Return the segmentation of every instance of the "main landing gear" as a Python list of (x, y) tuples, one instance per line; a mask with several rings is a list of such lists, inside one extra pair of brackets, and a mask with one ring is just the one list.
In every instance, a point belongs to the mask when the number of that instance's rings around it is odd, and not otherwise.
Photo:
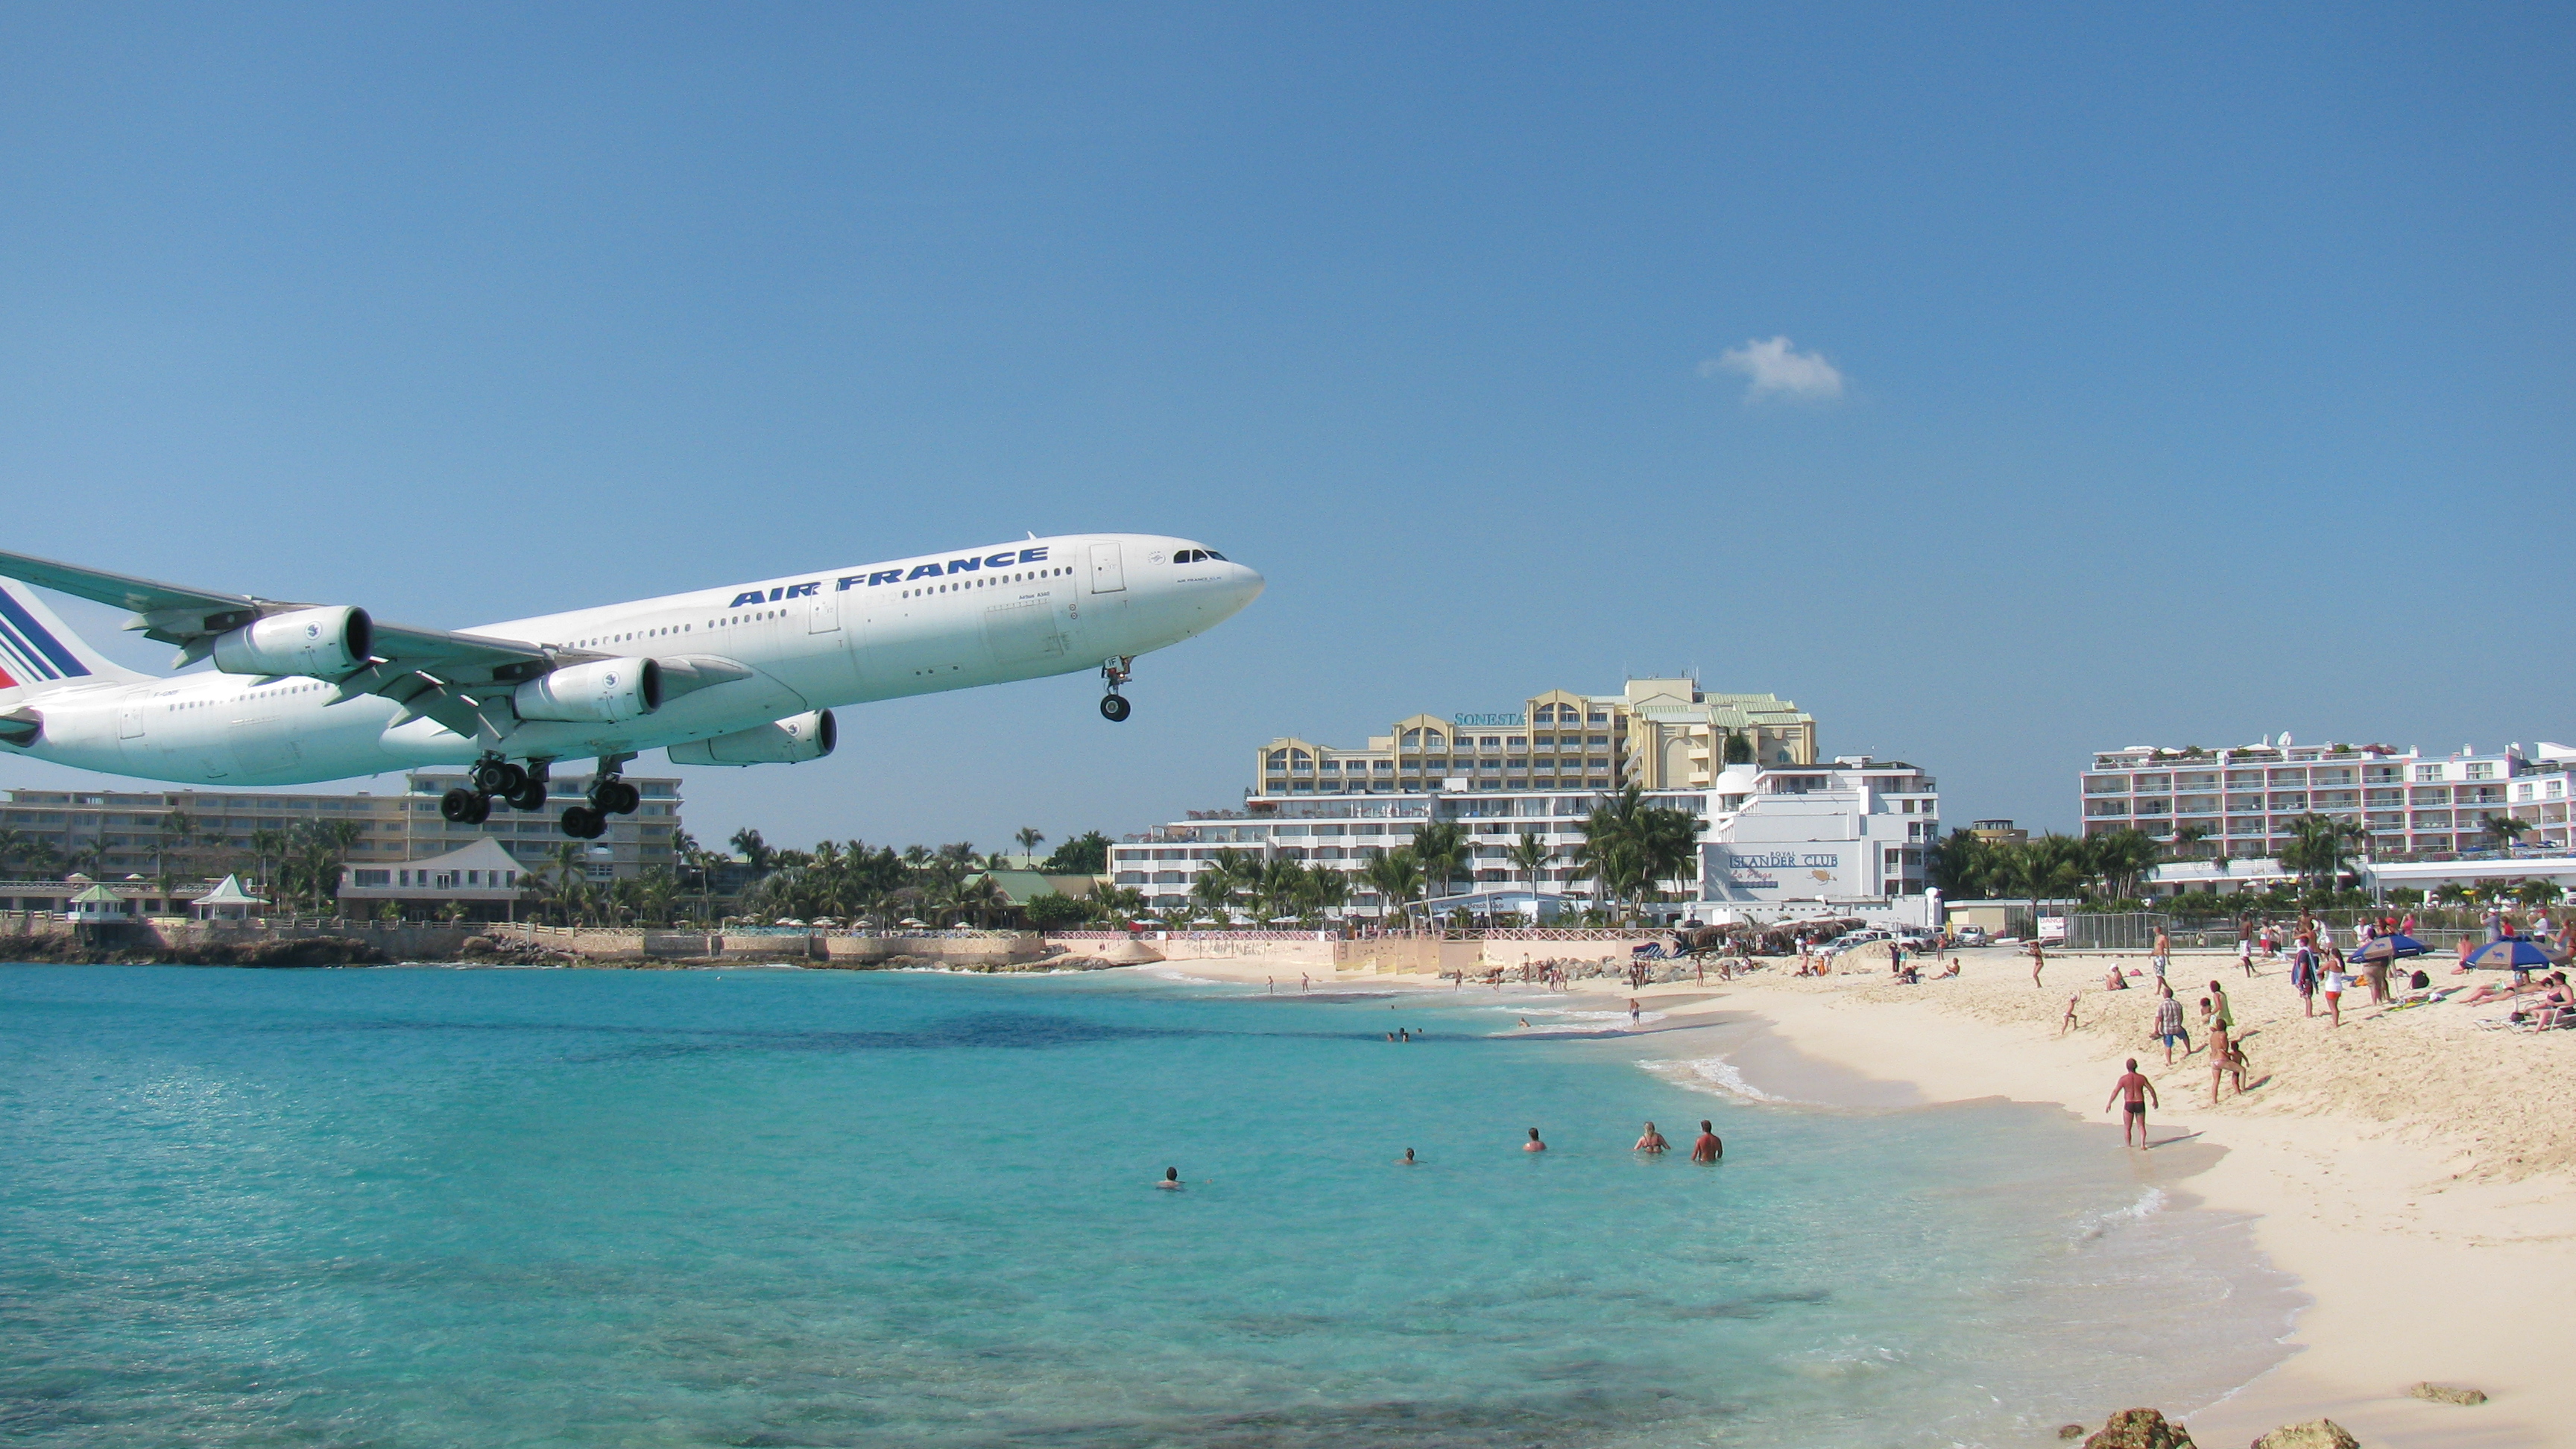
[(497, 756), (483, 757), (471, 770), (472, 787), (460, 787), (446, 792), (441, 801), (441, 814), (449, 822), (478, 825), (487, 819), (496, 796), (515, 809), (526, 812), (543, 811), (547, 802), (549, 761), (536, 760), (524, 767)]
[(566, 836), (577, 839), (597, 839), (606, 832), (608, 815), (632, 814), (640, 805), (640, 791), (620, 776), (620, 769), (633, 755), (602, 758), (587, 797), (589, 804), (569, 807), (561, 815), (560, 826)]
[(1115, 656), (1104, 662), (1100, 670), (1105, 682), (1105, 692), (1099, 707), (1104, 718), (1113, 722), (1124, 722), (1131, 714), (1131, 706), (1118, 689), (1132, 677), (1132, 656)]

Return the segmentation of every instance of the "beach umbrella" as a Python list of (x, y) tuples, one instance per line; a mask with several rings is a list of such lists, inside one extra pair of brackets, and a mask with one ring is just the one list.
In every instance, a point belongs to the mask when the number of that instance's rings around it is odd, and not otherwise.
[(2413, 938), (2399, 933), (2375, 938), (2363, 944), (2347, 958), (2349, 962), (2362, 963), (2416, 956), (2426, 954), (2428, 948)]
[(2543, 968), (2555, 964), (2553, 958), (2536, 943), (2526, 938), (2510, 937), (2488, 942), (2472, 951), (2462, 962), (2465, 967), (2525, 971)]

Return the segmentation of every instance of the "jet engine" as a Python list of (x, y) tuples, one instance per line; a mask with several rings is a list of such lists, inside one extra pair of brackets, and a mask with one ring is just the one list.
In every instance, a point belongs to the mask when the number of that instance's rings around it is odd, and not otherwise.
[(294, 610), (267, 616), (216, 637), (211, 652), (218, 671), (254, 675), (288, 675), (341, 678), (366, 663), (372, 653), (372, 622), (365, 610), (344, 605)]
[(513, 707), (521, 719), (552, 722), (615, 723), (651, 713), (660, 707), (663, 697), (660, 665), (649, 658), (626, 657), (566, 666), (519, 685), (512, 694)]
[(832, 754), (837, 742), (837, 726), (831, 710), (811, 711), (735, 733), (670, 746), (666, 752), (671, 763), (738, 766), (766, 763), (796, 763)]

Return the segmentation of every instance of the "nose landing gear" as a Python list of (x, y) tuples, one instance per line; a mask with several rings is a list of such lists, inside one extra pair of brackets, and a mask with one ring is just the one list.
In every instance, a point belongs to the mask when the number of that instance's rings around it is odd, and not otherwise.
[(1105, 692), (1099, 706), (1102, 717), (1113, 722), (1123, 722), (1131, 714), (1131, 705), (1119, 692), (1120, 687), (1132, 677), (1132, 656), (1114, 656), (1103, 663), (1101, 673), (1105, 682)]

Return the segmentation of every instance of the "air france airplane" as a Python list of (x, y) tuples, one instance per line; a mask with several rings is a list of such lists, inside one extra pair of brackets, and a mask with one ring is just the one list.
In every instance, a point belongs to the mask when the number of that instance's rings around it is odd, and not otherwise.
[[(1050, 537), (747, 583), (449, 632), (378, 623), (361, 607), (306, 605), (181, 587), (0, 552), (0, 604), (0, 747), (67, 766), (176, 783), (284, 786), (436, 764), (470, 764), (472, 787), (450, 790), (441, 805), (447, 820), (479, 824), (499, 800), (522, 812), (547, 809), (549, 766), (565, 757), (597, 757), (588, 802), (562, 811), (563, 833), (590, 840), (639, 801), (620, 769), (644, 750), (663, 748), (675, 764), (746, 765), (814, 760), (835, 749), (834, 706), (1100, 669), (1103, 717), (1123, 722), (1134, 658), (1200, 634), (1245, 608), (1265, 587), (1260, 573), (1189, 540), (1123, 533)], [(125, 628), (180, 647), (174, 668), (211, 659), (212, 671), (154, 678), (111, 663), (66, 629), (25, 583), (133, 610)]]

